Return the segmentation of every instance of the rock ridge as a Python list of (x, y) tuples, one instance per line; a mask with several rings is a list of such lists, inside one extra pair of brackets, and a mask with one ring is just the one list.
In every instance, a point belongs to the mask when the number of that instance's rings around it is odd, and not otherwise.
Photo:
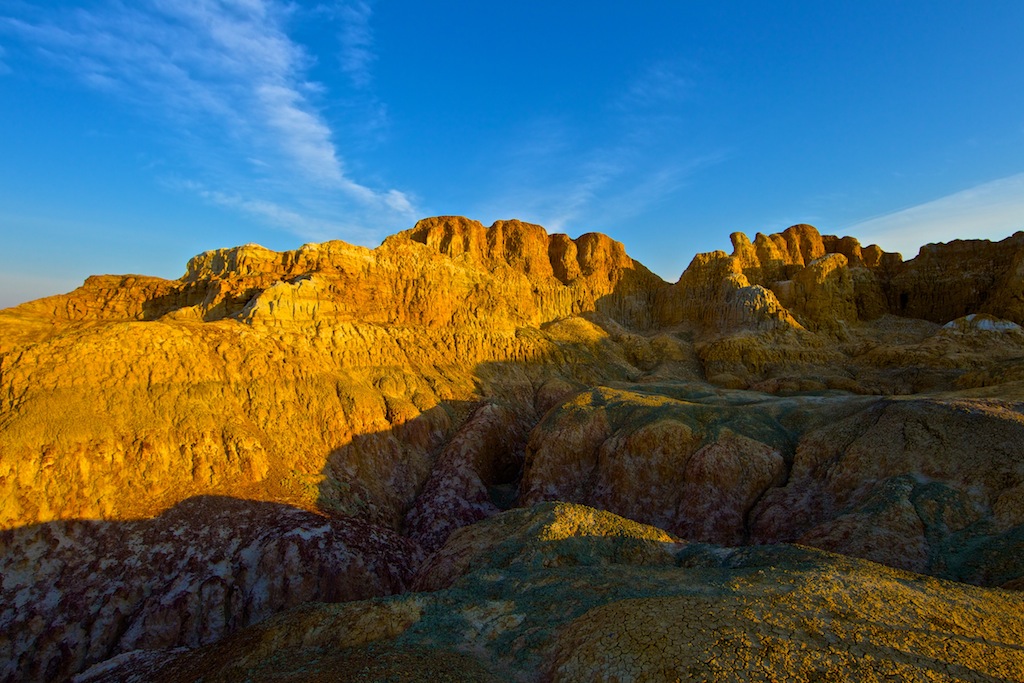
[[(697, 567), (726, 573), (753, 559), (826, 566), (800, 610), (833, 598), (825, 587), (841, 568), (864, 595), (874, 581), (912, 581), (937, 600), (919, 625), (966, 595), (1002, 625), (998, 596), (839, 559), (825, 550), (955, 581), (1016, 591), (1024, 585), (1024, 232), (997, 243), (961, 241), (927, 247), (913, 260), (800, 224), (775, 235), (732, 235), (733, 251), (697, 254), (675, 284), (666, 283), (628, 256), (622, 244), (592, 232), (573, 239), (515, 219), (492, 224), (444, 215), (425, 219), (372, 250), (334, 241), (280, 253), (251, 244), (198, 254), (178, 281), (134, 275), (90, 277), (79, 289), (0, 312), (0, 658), (33, 680), (63, 680), (96, 663), (93, 681), (137, 665), (140, 679), (181, 655), (176, 647), (238, 647), (231, 634), (267, 616), (267, 639), (309, 627), (306, 656), (327, 623), (349, 620), (338, 637), (355, 662), (412, 656), (389, 650), (388, 639), (405, 638), (430, 666), (468, 665), (474, 673), (547, 671), (568, 680), (591, 680), (596, 667), (623, 674), (589, 643), (609, 624), (630, 623), (653, 639), (661, 625), (700, 630), (677, 615), (696, 609), (749, 636), (676, 570)], [(487, 641), (461, 658), (418, 641), (415, 624), (449, 619), (460, 604), (460, 628)], [(576, 605), (555, 651), (537, 644), (550, 599)], [(804, 671), (809, 681), (856, 661), (815, 644), (823, 668)], [(412, 585), (442, 593), (306, 608), (307, 601), (363, 600), (406, 590)], [(753, 587), (733, 608), (757, 610), (782, 598)], [(916, 675), (915, 663), (902, 661), (880, 675)], [(1010, 671), (1011, 650), (984, 650), (1003, 658), (990, 671)], [(516, 586), (547, 597), (538, 601), (515, 594)], [(616, 600), (597, 599), (603, 585), (614, 590)], [(511, 595), (493, 588), (512, 575)], [(956, 646), (983, 660), (968, 640)], [(269, 616), (294, 607), (300, 618)]]

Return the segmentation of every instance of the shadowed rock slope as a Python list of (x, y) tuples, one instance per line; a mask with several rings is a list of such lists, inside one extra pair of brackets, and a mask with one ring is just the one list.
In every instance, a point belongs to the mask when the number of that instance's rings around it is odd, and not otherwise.
[(404, 591), (424, 556), (415, 543), (353, 518), (328, 518), (278, 504), (253, 504), (229, 498), (206, 497), (189, 500), (153, 520), (129, 522), (61, 521), (4, 532), (0, 568), (3, 577), (4, 637), (0, 639), (0, 676), (10, 680), (60, 680), (115, 652), (146, 651), (208, 643), (290, 607), (311, 601), (340, 602)]
[(682, 542), (661, 530), (582, 506), (551, 503), (505, 513), (456, 532), (426, 566), (418, 581), (433, 592), (339, 605), (307, 604), (238, 633), (214, 645), (183, 653), (169, 653), (155, 666), (127, 658), (89, 671), (81, 681), (131, 680), (134, 673), (167, 683), (191, 681), (430, 680), (471, 681), (799, 681), (1016, 681), (1024, 671), (1024, 595), (948, 583), (812, 549), (788, 545), (731, 549)]
[[(698, 254), (674, 285), (660, 280), (604, 235), (549, 235), (539, 226), (507, 220), (488, 227), (461, 217), (425, 219), (372, 250), (333, 241), (280, 253), (252, 245), (199, 254), (178, 281), (132, 275), (92, 277), (76, 291), (0, 311), (0, 529), (0, 650), (6, 679), (59, 680), (104, 661), (121, 673), (177, 659), (173, 648), (205, 646), (279, 611), (309, 601), (351, 600), (405, 591), (414, 571), (420, 588), (440, 589), (457, 574), (448, 540), (497, 533), (488, 520), (506, 508), (572, 500), (655, 526), (675, 568), (677, 540), (731, 547), (795, 542), (949, 580), (1011, 589), (1024, 584), (1024, 232), (997, 243), (969, 241), (927, 246), (913, 261), (800, 225), (776, 235), (733, 235), (733, 253)], [(442, 671), (451, 666), (486, 681), (499, 661), (458, 640), (435, 650), (426, 640), (395, 650), (376, 637), (349, 644), (345, 661)], [(561, 654), (530, 644), (529, 667), (504, 660), (508, 671), (587, 671), (569, 664), (589, 630), (562, 622), (575, 643)], [(847, 563), (852, 582), (876, 582), (875, 565)], [(981, 596), (957, 584), (915, 579), (924, 587)], [(778, 550), (781, 577), (804, 551)], [(378, 604), (405, 614), (410, 597)], [(697, 657), (680, 644), (669, 657)], [(776, 600), (754, 592), (745, 605)], [(626, 619), (610, 605), (607, 619)]]

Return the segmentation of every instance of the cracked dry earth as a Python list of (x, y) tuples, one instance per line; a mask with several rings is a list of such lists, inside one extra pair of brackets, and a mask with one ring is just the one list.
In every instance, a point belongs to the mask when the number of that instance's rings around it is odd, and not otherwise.
[(0, 681), (678, 681), (1024, 681), (1024, 641), (1024, 232), (996, 243), (974, 240), (927, 246), (912, 260), (799, 224), (777, 235), (732, 235), (733, 251), (697, 254), (676, 283), (664, 283), (603, 234), (568, 238), (516, 220), (491, 225), (451, 216), (426, 219), (371, 250), (334, 241), (279, 253), (251, 245), (199, 254), (181, 279), (97, 275), (73, 292), (0, 311)]

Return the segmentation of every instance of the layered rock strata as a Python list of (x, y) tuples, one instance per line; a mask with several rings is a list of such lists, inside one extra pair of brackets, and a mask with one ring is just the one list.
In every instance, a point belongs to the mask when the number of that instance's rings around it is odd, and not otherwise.
[[(32, 302), (0, 316), (0, 406), (5, 426), (0, 435), (0, 524), (9, 525), (79, 516), (115, 519), (157, 512), (193, 494), (229, 493), (356, 513), (397, 529), (446, 441), (478, 402), (499, 390), (480, 385), (487, 364), (571, 363), (605, 378), (635, 371), (599, 328), (577, 344), (559, 344), (537, 327), (575, 312), (601, 310), (629, 325), (649, 317), (648, 293), (661, 281), (626, 256), (622, 246), (596, 234), (573, 241), (515, 221), (484, 227), (462, 218), (426, 220), (373, 251), (334, 242), (279, 254), (253, 245), (203, 254), (192, 260), (185, 276), (175, 283), (140, 277), (92, 279), (73, 294)], [(534, 372), (511, 378), (512, 399), (533, 401)], [(610, 356), (609, 370), (589, 361)], [(497, 371), (495, 383), (508, 383), (507, 373)]]
[(927, 244), (914, 259), (904, 262), (900, 254), (885, 252), (876, 245), (862, 247), (855, 238), (822, 235), (810, 225), (794, 225), (780, 234), (757, 234), (753, 243), (742, 232), (731, 235), (733, 254), (719, 251), (696, 255), (676, 284), (659, 291), (655, 318), (661, 325), (692, 321), (716, 331), (747, 329), (763, 331), (796, 327), (833, 334), (856, 321), (873, 320), (887, 314), (926, 320), (941, 324), (969, 314), (986, 313), (1018, 323), (1024, 322), (1024, 231), (996, 243), (983, 240), (958, 240), (945, 244)]
[(832, 331), (845, 323), (876, 318), (888, 312), (885, 288), (893, 271), (902, 264), (899, 254), (886, 253), (874, 245), (863, 249), (855, 238), (823, 236), (810, 225), (795, 225), (778, 235), (757, 234), (753, 243), (742, 233), (732, 234), (733, 252), (730, 256), (720, 251), (697, 255), (675, 285), (660, 292), (657, 309), (659, 322), (666, 324), (695, 320), (704, 327), (723, 331), (739, 328), (770, 330), (796, 327), (820, 331)]
[[(733, 236), (733, 253), (698, 254), (676, 284), (663, 283), (604, 235), (550, 235), (536, 225), (439, 217), (423, 221), (372, 250), (333, 241), (281, 253), (251, 245), (199, 254), (179, 281), (135, 276), (95, 276), (74, 292), (0, 312), (0, 519), (4, 581), (0, 603), (8, 669), (38, 680), (60, 680), (103, 658), (93, 676), (139, 675), (180, 659), (173, 648), (210, 642), (290, 605), (312, 600), (347, 600), (403, 590), (415, 569), (418, 587), (456, 592), (349, 608), (310, 608), (309, 629), (327, 612), (375, 625), (380, 605), (393, 616), (379, 636), (347, 643), (343, 661), (457, 670), (480, 680), (540, 670), (572, 680), (590, 670), (626, 675), (585, 643), (610, 621), (659, 624), (680, 608), (718, 612), (701, 602), (673, 603), (679, 576), (649, 593), (629, 593), (635, 574), (571, 574), (594, 535), (648, 539), (613, 542), (603, 564), (679, 567), (683, 540), (731, 545), (797, 542), (977, 585), (1024, 586), (1024, 471), (1023, 232), (999, 243), (961, 242), (926, 247), (913, 261), (800, 225), (776, 235)], [(496, 532), (517, 539), (507, 553), (565, 573), (530, 575), (522, 589), (565, 580), (568, 592), (593, 578), (621, 599), (656, 597), (664, 603), (594, 602), (561, 623), (569, 645), (545, 651), (531, 611), (504, 611), (508, 596), (469, 601), (474, 628), (526, 656), (525, 662), (401, 638), (437, 604), (462, 604), (458, 586), (487, 562), (453, 556)], [(552, 500), (585, 502), (661, 528), (642, 532), (588, 512), (585, 523), (541, 521), (543, 544), (524, 539), (521, 527), (488, 526), (501, 509)], [(341, 662), (312, 636), (273, 661)], [(742, 604), (767, 621), (782, 598), (755, 591)], [(854, 661), (816, 651), (808, 679)], [(740, 551), (701, 550), (688, 561), (713, 564)], [(671, 664), (712, 655), (674, 643)], [(867, 671), (871, 676), (917, 674), (914, 664)], [(877, 637), (853, 628), (824, 638)], [(226, 663), (243, 638), (216, 656)], [(810, 557), (785, 549), (780, 562)], [(774, 671), (786, 659), (756, 660)], [(569, 622), (598, 607), (594, 621)]]
[(973, 399), (882, 399), (849, 396), (777, 398), (750, 392), (713, 391), (674, 386), (674, 396), (638, 385), (630, 390), (600, 388), (581, 393), (551, 411), (531, 433), (522, 483), (522, 504), (554, 499), (588, 504), (666, 529), (686, 539), (726, 545), (796, 542), (950, 579), (990, 585), (1012, 585), (1024, 578), (1024, 496), (1024, 403)]

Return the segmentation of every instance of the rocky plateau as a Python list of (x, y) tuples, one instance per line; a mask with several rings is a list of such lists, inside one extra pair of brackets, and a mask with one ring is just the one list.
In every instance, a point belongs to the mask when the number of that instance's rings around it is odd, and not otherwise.
[(733, 251), (697, 254), (675, 284), (666, 282), (629, 257), (622, 244), (593, 232), (574, 239), (514, 219), (488, 226), (460, 217), (427, 218), (370, 250), (334, 241), (279, 253), (252, 244), (198, 254), (178, 281), (135, 275), (90, 277), (78, 290), (0, 311), (0, 681), (752, 681), (1024, 681), (1024, 231), (999, 242), (972, 240), (928, 245), (912, 260), (799, 224), (773, 235), (732, 235)]

